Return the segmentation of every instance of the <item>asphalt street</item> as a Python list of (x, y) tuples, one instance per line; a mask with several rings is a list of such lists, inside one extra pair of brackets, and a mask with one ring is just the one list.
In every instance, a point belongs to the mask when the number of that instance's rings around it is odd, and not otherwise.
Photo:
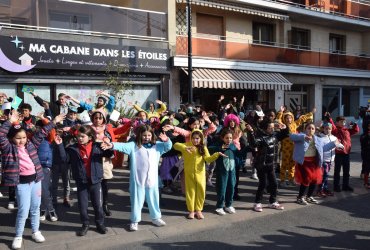
[(282, 249), (370, 249), (370, 215), (369, 208), (370, 194), (366, 194), (359, 196), (318, 205), (307, 206), (291, 211), (286, 211), (252, 219), (233, 223), (224, 223), (218, 227), (208, 230), (168, 238), (142, 242), (138, 242), (134, 244), (124, 245), (109, 249), (152, 249), (156, 250), (171, 249)]

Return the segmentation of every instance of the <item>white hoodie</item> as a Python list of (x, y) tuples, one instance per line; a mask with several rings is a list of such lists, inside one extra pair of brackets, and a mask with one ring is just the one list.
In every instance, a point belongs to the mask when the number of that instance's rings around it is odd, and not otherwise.
[[(328, 151), (324, 151), (323, 158), (323, 162), (333, 162), (335, 157), (335, 148), (331, 149), (333, 150)], [(336, 141), (337, 139), (338, 138), (333, 135), (327, 135), (323, 133), (320, 133), (319, 136), (324, 140), (324, 144), (330, 143), (332, 141)]]

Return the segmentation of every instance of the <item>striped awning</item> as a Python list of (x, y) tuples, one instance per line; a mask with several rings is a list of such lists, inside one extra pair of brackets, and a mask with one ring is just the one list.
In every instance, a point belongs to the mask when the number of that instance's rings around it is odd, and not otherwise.
[[(229, 89), (246, 89), (269, 90), (290, 90), (292, 84), (284, 77), (280, 73), (270, 72), (248, 71), (239, 70), (219, 69), (195, 68), (192, 75), (194, 88), (206, 88)], [(187, 68), (183, 68), (184, 72), (188, 75)]]
[[(224, 2), (226, 1), (214, 0), (192, 0), (191, 3), (193, 5), (203, 6), (228, 11), (238, 12), (252, 15), (263, 16), (261, 17), (276, 19), (281, 20), (285, 20), (289, 19), (289, 16), (281, 14), (274, 13), (272, 12), (268, 12), (261, 10), (251, 8), (247, 8), (243, 6), (235, 4), (227, 3)], [(185, 3), (188, 1), (186, 0), (176, 0), (177, 3)]]

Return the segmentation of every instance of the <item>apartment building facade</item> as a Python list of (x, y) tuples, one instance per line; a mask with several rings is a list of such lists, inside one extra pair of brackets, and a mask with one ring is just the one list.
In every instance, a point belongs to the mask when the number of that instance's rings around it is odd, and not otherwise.
[[(315, 106), (318, 110), (315, 120), (320, 120), (324, 111), (332, 112), (333, 116), (342, 115), (355, 119), (359, 106), (367, 105), (370, 94), (370, 3), (366, 1), (304, 1), (274, 1), (230, 0), (226, 1), (208, 0), (192, 0), (192, 52), (194, 100), (211, 109), (220, 94), (239, 97), (245, 96), (247, 109), (258, 103), (267, 108), (277, 108), (285, 104), (291, 111), (298, 105), (309, 111)], [(187, 102), (187, 13), (185, 0), (176, 0), (176, 48), (171, 79), (173, 86), (180, 86), (181, 94)]]
[(136, 102), (146, 108), (148, 102), (167, 97), (170, 75), (168, 39), (168, 0), (152, 1), (139, 0), (131, 1), (100, 0), (96, 1), (52, 0), (0, 0), (0, 74), (1, 92), (5, 92), (9, 96), (17, 95), (34, 107), (34, 114), (41, 109), (30, 95), (22, 92), (22, 87), (27, 86), (33, 88), (38, 95), (49, 101), (56, 100), (59, 93), (67, 93), (80, 100), (88, 100), (95, 104), (97, 90), (107, 88), (105, 83), (108, 78), (107, 70), (113, 73), (117, 71), (121, 72), (120, 77), (115, 79), (122, 82), (128, 82), (132, 87), (132, 91), (123, 98), (127, 102)]

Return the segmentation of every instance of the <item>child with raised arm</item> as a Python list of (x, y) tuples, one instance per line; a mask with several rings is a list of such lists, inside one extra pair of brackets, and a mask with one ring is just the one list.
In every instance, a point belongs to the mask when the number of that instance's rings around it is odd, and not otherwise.
[(277, 147), (276, 145), (282, 140), (288, 136), (289, 132), (286, 126), (282, 123), (279, 127), (281, 130), (278, 132), (274, 132), (275, 123), (268, 120), (263, 120), (260, 125), (260, 129), (259, 134), (255, 133), (254, 129), (248, 124), (246, 128), (249, 132), (248, 136), (252, 147), (257, 149), (255, 156), (255, 165), (257, 172), (259, 183), (258, 188), (256, 194), (255, 202), (253, 210), (257, 212), (262, 212), (263, 210), (262, 203), (263, 193), (266, 186), (266, 181), (268, 179), (270, 196), (269, 201), (269, 207), (273, 209), (282, 210), (285, 208), (276, 200), (277, 194), (277, 182), (275, 174), (276, 158), (276, 154), (278, 154)]
[(161, 218), (162, 217), (159, 204), (158, 171), (158, 167), (160, 156), (171, 149), (172, 143), (164, 133), (159, 134), (159, 138), (163, 141), (157, 141), (152, 128), (148, 125), (142, 125), (137, 128), (135, 141), (124, 143), (115, 142), (111, 143), (106, 141), (102, 146), (103, 149), (112, 149), (127, 154), (130, 158), (130, 190), (131, 212), (130, 221), (131, 219), (130, 230), (133, 231), (138, 231), (138, 224), (141, 220), (141, 211), (145, 200), (147, 202), (152, 223), (158, 227), (167, 225)]
[[(297, 197), (297, 203), (301, 205), (306, 205), (309, 203), (318, 204), (318, 201), (312, 196), (315, 189), (316, 185), (320, 183), (322, 179), (322, 171), (321, 167), (323, 162), (323, 156), (324, 152), (329, 151), (334, 148), (343, 148), (343, 146), (338, 140), (327, 143), (325, 140), (315, 135), (315, 125), (312, 123), (307, 123), (305, 128), (304, 133), (294, 134), (290, 134), (290, 138), (294, 143), (294, 149), (293, 158), (296, 163), (295, 172), (295, 181), (300, 184), (299, 193)], [(306, 190), (308, 195), (305, 196)]]
[(182, 143), (175, 143), (173, 148), (181, 152), (184, 159), (185, 189), (185, 191), (187, 208), (189, 212), (187, 219), (194, 219), (194, 215), (199, 219), (204, 219), (202, 212), (205, 199), (205, 188), (206, 184), (205, 167), (205, 162), (210, 163), (214, 161), (221, 155), (225, 156), (223, 153), (217, 152), (211, 156), (207, 148), (204, 144), (204, 139), (203, 134), (201, 130), (195, 129), (191, 134), (190, 138), (190, 142)]
[(101, 148), (101, 143), (95, 141), (96, 134), (93, 128), (88, 125), (83, 125), (77, 128), (77, 142), (69, 146), (65, 149), (63, 145), (61, 137), (57, 136), (54, 141), (57, 145), (56, 149), (59, 154), (60, 159), (59, 160), (64, 163), (69, 163), (71, 166), (72, 174), (77, 186), (77, 193), (80, 213), (80, 217), (82, 224), (82, 228), (77, 233), (78, 236), (85, 236), (89, 228), (90, 223), (88, 213), (88, 201), (89, 195), (94, 210), (96, 227), (98, 232), (105, 235), (108, 231), (104, 224), (104, 214), (102, 204), (102, 193), (101, 182), (103, 178), (103, 157), (111, 157), (114, 151), (108, 150), (103, 151)]
[(42, 141), (48, 134), (51, 129), (58, 123), (64, 119), (64, 115), (56, 116), (54, 121), (48, 124), (34, 134), (31, 139), (27, 138), (26, 130), (19, 125), (19, 115), (17, 111), (13, 110), (9, 120), (4, 122), (0, 129), (0, 150), (2, 154), (2, 184), (6, 186), (15, 186), (18, 206), (18, 211), (16, 221), (16, 234), (12, 244), (12, 249), (20, 249), (22, 246), (22, 238), (27, 217), (30, 213), (32, 232), (32, 239), (39, 243), (43, 242), (46, 240), (39, 230), (40, 218), (41, 188), (41, 181), (43, 178), (43, 171), (37, 153), (37, 149)]

